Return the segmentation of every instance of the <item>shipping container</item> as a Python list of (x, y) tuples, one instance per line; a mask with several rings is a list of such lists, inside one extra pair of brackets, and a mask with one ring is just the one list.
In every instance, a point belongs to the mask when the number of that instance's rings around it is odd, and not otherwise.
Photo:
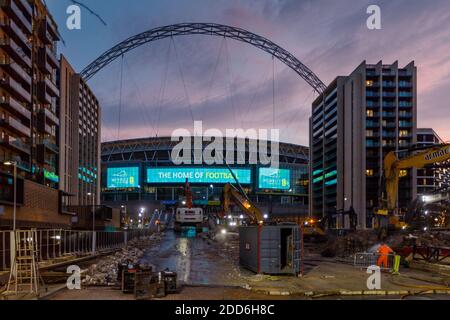
[(239, 228), (240, 246), (240, 264), (248, 269), (257, 273), (278, 275), (276, 274), (291, 274), (296, 275), (300, 273), (301, 269), (301, 257), (302, 243), (301, 228), (297, 225), (274, 225), (272, 226), (248, 226)]

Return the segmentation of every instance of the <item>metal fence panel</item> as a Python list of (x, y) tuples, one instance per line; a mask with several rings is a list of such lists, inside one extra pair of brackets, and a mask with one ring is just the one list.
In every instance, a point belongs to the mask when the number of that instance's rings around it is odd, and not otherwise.
[[(356, 253), (354, 256), (354, 266), (364, 268), (375, 265), (378, 265), (378, 261), (380, 257), (380, 254), (376, 253)], [(388, 258), (388, 264), (386, 268), (384, 265), (380, 268), (384, 270), (389, 270), (393, 268), (394, 264), (395, 255), (389, 253)]]

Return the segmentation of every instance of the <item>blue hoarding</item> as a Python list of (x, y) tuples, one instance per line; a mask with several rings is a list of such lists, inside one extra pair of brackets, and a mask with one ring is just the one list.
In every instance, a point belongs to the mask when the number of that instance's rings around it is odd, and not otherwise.
[(289, 169), (285, 169), (263, 168), (259, 168), (259, 188), (262, 189), (288, 190), (291, 188), (290, 178), (291, 174)]
[(139, 167), (119, 167), (115, 168), (107, 168), (107, 188), (115, 189), (126, 188), (135, 188), (139, 187)]
[[(228, 168), (204, 168), (162, 167), (160, 168), (147, 168), (147, 183), (184, 183), (187, 178), (190, 184), (215, 184), (236, 183)], [(236, 176), (239, 182), (243, 184), (251, 184), (251, 169), (231, 169)]]

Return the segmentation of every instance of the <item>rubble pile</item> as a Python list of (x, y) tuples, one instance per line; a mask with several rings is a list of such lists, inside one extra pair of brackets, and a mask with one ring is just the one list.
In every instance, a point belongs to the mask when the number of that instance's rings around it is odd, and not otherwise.
[(411, 245), (411, 239), (415, 239), (415, 244), (418, 246), (444, 247), (450, 247), (450, 232), (440, 231), (432, 231), (434, 232), (412, 234), (405, 236), (401, 240), (398, 240), (399, 246), (407, 246)]
[(329, 237), (328, 241), (325, 246), (321, 254), (325, 257), (348, 257), (358, 252), (366, 252), (379, 243), (377, 236), (373, 231), (367, 230), (359, 230), (343, 236)]
[(92, 264), (88, 269), (83, 271), (85, 276), (81, 283), (87, 286), (97, 286), (114, 285), (117, 283), (118, 275), (118, 266), (121, 264), (131, 263), (132, 264), (138, 264), (140, 260), (144, 255), (144, 249), (149, 247), (157, 242), (161, 241), (162, 234), (154, 234), (148, 237), (143, 237), (139, 239), (134, 239), (128, 242), (127, 246), (113, 254), (100, 259), (96, 264)]

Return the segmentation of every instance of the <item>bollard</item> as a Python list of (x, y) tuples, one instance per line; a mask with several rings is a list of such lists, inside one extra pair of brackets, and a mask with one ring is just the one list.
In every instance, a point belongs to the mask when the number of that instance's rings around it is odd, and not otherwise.
[(399, 255), (395, 255), (394, 260), (394, 264), (392, 272), (393, 275), (399, 275), (399, 270), (401, 258)]

